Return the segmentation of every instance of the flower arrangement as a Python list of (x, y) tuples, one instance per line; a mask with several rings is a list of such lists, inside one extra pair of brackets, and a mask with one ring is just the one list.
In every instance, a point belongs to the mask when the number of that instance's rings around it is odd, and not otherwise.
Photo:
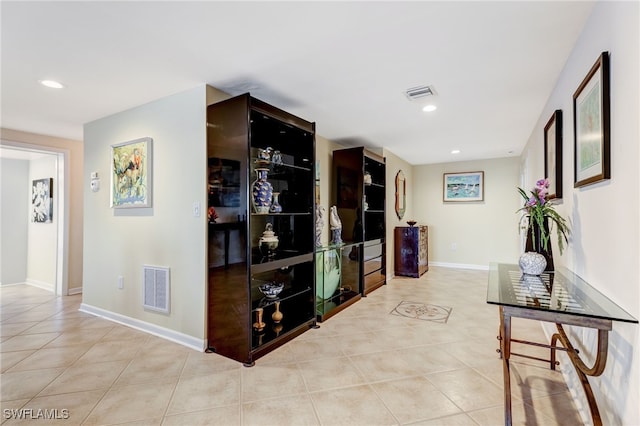
[[(551, 226), (555, 225), (560, 253), (562, 253), (565, 243), (568, 243), (568, 238), (570, 231), (568, 223), (554, 208), (554, 204), (547, 198), (549, 185), (549, 180), (545, 178), (537, 181), (535, 187), (530, 191), (530, 195), (521, 188), (517, 188), (525, 202), (524, 206), (517, 211), (524, 213), (520, 220), (521, 226), (523, 220), (528, 219), (527, 232), (531, 232), (533, 247), (540, 247), (546, 252), (548, 252), (551, 229), (546, 226), (547, 218), (551, 221)], [(532, 228), (536, 228), (540, 230), (540, 242), (536, 242), (536, 234)]]

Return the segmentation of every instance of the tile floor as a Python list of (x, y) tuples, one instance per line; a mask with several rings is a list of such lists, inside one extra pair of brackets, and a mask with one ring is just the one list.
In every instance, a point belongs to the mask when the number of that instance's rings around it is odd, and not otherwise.
[[(251, 369), (215, 354), (200, 353), (164, 340), (78, 311), (82, 296), (54, 297), (46, 291), (28, 286), (13, 286), (1, 288), (1, 401), (3, 425), (30, 423), (10, 418), (11, 409), (32, 409), (32, 416), (45, 409), (67, 420), (30, 420), (31, 424), (215, 425), (503, 425), (502, 365), (496, 353), (497, 307), (485, 304), (487, 272), (434, 267), (419, 279), (397, 278), (324, 323), (257, 361)], [(541, 363), (517, 357), (512, 364), (514, 425), (569, 425), (582, 424), (560, 373), (550, 371)], [(446, 324), (390, 314), (403, 301), (439, 305), (452, 309)], [(545, 339), (538, 322), (513, 319), (514, 338)], [(547, 351), (522, 345), (518, 351), (544, 357)]]

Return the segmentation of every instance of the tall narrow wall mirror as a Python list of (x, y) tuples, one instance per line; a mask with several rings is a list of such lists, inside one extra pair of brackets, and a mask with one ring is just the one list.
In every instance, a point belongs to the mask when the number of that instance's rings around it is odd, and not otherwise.
[(396, 199), (395, 208), (396, 213), (399, 219), (402, 219), (405, 213), (406, 207), (406, 181), (404, 173), (400, 169), (396, 175), (395, 188), (396, 191), (395, 195)]

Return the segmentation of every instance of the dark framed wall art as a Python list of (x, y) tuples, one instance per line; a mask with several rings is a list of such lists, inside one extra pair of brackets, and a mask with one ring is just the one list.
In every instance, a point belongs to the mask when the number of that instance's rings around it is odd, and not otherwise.
[(31, 221), (37, 223), (51, 223), (53, 218), (53, 178), (43, 178), (43, 179), (32, 180), (32, 192), (31, 197), (32, 201), (31, 216)]
[(573, 95), (574, 123), (574, 187), (580, 187), (598, 182), (610, 178), (610, 107), (609, 56), (608, 52), (603, 52), (598, 59)]
[(545, 126), (544, 131), (544, 143), (545, 159), (544, 163), (545, 173), (545, 177), (549, 179), (550, 184), (549, 189), (548, 198), (562, 198), (562, 190), (563, 186), (562, 175), (562, 119), (562, 110), (556, 110), (551, 117)]

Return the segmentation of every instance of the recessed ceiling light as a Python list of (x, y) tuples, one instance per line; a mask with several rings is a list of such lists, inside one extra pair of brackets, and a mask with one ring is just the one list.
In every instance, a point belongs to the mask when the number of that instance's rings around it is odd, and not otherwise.
[(64, 85), (59, 82), (52, 80), (39, 80), (40, 84), (41, 84), (44, 86), (51, 88), (60, 89), (64, 87)]
[(451, 154), (459, 154), (460, 152), (460, 150), (456, 149), (455, 149), (451, 151)]
[(426, 112), (431, 112), (436, 110), (437, 108), (438, 107), (432, 104), (430, 104), (423, 107), (423, 111)]

